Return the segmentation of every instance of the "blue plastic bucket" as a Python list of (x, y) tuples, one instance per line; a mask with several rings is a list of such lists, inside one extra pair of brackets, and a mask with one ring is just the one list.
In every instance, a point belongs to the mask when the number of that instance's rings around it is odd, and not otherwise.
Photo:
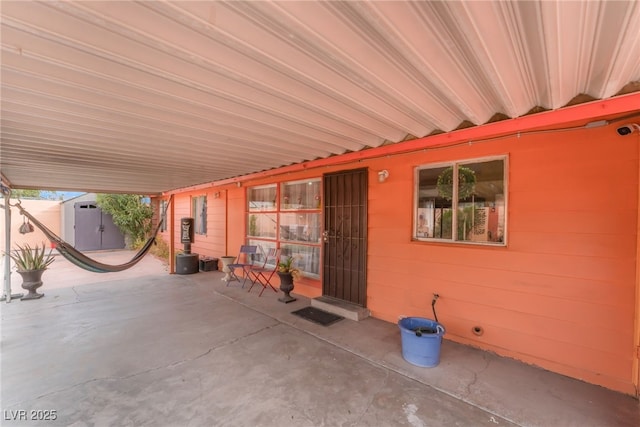
[(407, 317), (399, 320), (398, 324), (401, 332), (402, 350), (403, 358), (408, 362), (417, 366), (426, 367), (434, 367), (438, 365), (440, 360), (440, 353), (442, 337), (445, 333), (445, 328), (439, 323), (431, 319), (416, 317)]

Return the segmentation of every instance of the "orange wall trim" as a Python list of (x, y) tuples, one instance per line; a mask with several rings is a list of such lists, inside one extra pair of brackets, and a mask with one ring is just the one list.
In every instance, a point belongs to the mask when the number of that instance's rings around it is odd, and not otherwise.
[[(638, 256), (640, 222), (638, 214), (640, 134), (621, 137), (616, 133), (616, 123), (592, 128), (574, 127), (616, 114), (629, 113), (632, 102), (639, 121), (640, 94), (636, 94), (512, 121), (508, 124), (486, 125), (496, 134), (507, 134), (492, 140), (490, 131), (483, 130), (485, 143), (464, 144), (436, 150), (423, 150), (436, 137), (438, 141), (465, 139), (478, 130), (451, 134), (398, 144), (398, 151), (369, 157), (356, 153), (323, 160), (321, 168), (300, 165), (245, 177), (241, 188), (229, 180), (175, 193), (176, 220), (188, 214), (190, 196), (227, 190), (227, 197), (210, 198), (220, 221), (211, 219), (209, 235), (197, 237), (194, 252), (220, 257), (229, 247), (232, 251), (245, 241), (245, 190), (248, 186), (322, 176), (328, 172), (365, 167), (369, 169), (367, 284), (367, 305), (374, 317), (395, 323), (400, 315), (431, 317), (431, 295), (438, 292), (438, 317), (447, 328), (446, 339), (471, 345), (634, 396), (638, 380), (637, 347), (640, 335), (636, 321), (640, 307)], [(417, 241), (412, 239), (415, 173), (416, 166), (503, 155), (508, 160), (507, 246), (490, 246)], [(311, 297), (321, 294), (320, 282), (308, 280), (295, 287), (298, 293)], [(383, 184), (377, 181), (377, 170), (388, 169), (389, 177)], [(536, 130), (562, 127), (563, 121), (571, 130), (540, 133)], [(477, 325), (485, 332), (479, 337), (471, 331)], [(514, 132), (518, 125), (537, 132)]]

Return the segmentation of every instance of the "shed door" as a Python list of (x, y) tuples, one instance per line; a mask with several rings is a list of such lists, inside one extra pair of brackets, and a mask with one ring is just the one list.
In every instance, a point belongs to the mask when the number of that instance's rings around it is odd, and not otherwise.
[(347, 301), (362, 306), (366, 306), (367, 205), (367, 180), (368, 174), (366, 168), (324, 175), (324, 240), (323, 277), (323, 295)]
[(101, 249), (121, 249), (125, 247), (125, 242), (123, 233), (120, 230), (114, 223), (111, 214), (102, 211), (101, 222)]
[(103, 212), (94, 202), (78, 202), (74, 204), (75, 242), (74, 247), (79, 250), (121, 249), (125, 247), (124, 236), (113, 222), (111, 215)]

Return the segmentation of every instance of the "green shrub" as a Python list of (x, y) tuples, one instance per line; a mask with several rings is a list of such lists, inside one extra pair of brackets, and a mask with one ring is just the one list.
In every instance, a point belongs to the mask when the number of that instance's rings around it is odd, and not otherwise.
[(144, 242), (151, 232), (151, 219), (153, 215), (153, 211), (150, 206), (142, 202), (143, 196), (130, 194), (99, 194), (96, 201), (98, 205), (103, 211), (108, 213), (112, 216), (114, 224), (125, 234), (131, 238), (133, 248), (141, 247)]
[(151, 254), (152, 254), (167, 264), (169, 263), (170, 249), (168, 244), (164, 240), (161, 236), (156, 236), (156, 244), (152, 246), (150, 250)]

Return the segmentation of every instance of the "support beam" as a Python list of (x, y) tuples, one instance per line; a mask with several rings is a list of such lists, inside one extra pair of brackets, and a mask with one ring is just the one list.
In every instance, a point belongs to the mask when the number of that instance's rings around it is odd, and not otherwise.
[(11, 272), (10, 267), (11, 259), (8, 255), (11, 250), (11, 218), (10, 195), (10, 190), (5, 191), (5, 187), (2, 185), (2, 192), (4, 199), (4, 203), (3, 207), (5, 211), (5, 238), (4, 261), (4, 291), (2, 297), (0, 297), (0, 301), (6, 301), (6, 303), (11, 302), (11, 298), (16, 299), (22, 298), (23, 294), (12, 294), (11, 277)]
[(171, 194), (169, 199), (170, 213), (169, 232), (170, 237), (169, 248), (169, 274), (175, 274), (175, 238), (175, 219), (174, 221), (175, 213), (175, 209), (174, 196), (175, 195)]

